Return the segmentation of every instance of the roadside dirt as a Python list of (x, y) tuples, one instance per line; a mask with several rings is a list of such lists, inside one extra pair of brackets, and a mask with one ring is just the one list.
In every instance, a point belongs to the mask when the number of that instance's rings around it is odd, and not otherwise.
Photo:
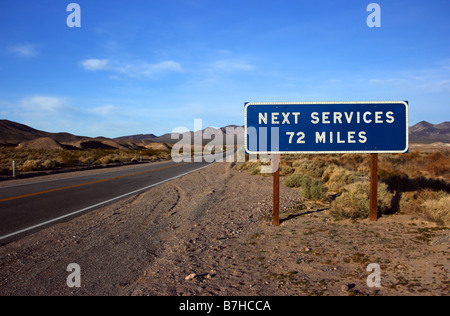
[[(407, 215), (395, 215), (381, 218), (378, 222), (359, 221), (336, 221), (328, 215), (327, 206), (303, 200), (298, 190), (281, 186), (281, 226), (271, 226), (272, 179), (237, 171), (234, 164), (218, 163), (203, 170), (157, 187), (139, 195), (89, 213), (65, 223), (58, 224), (17, 241), (0, 247), (0, 295), (171, 295), (267, 296), (280, 295), (325, 295), (329, 296), (366, 295), (449, 295), (449, 260), (450, 230)], [(65, 283), (71, 272), (65, 271), (70, 263), (77, 263), (81, 268), (81, 288), (71, 288)], [(366, 269), (371, 262), (380, 265), (381, 288), (370, 288), (366, 281), (371, 272)]]

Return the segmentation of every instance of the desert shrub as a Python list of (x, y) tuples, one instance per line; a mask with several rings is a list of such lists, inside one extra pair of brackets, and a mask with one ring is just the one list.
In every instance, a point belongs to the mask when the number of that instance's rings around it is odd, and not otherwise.
[[(343, 193), (332, 202), (330, 210), (330, 215), (338, 219), (353, 218), (353, 219), (360, 218), (368, 218), (370, 211), (370, 181), (359, 181), (348, 185), (344, 189)], [(383, 183), (378, 183), (378, 208), (380, 212), (385, 212), (390, 209), (392, 200), (395, 194), (389, 192), (387, 185)]]
[(88, 156), (81, 157), (79, 158), (79, 162), (83, 165), (89, 165), (93, 164), (98, 160), (92, 156), (86, 155)]
[(57, 166), (57, 162), (53, 160), (49, 159), (45, 160), (42, 164), (42, 168), (46, 170), (51, 170), (56, 168)]
[(296, 170), (292, 167), (286, 165), (282, 165), (281, 167), (280, 165), (280, 175), (283, 176), (290, 175), (294, 173), (295, 171)]
[(238, 171), (243, 171), (247, 169), (247, 164), (245, 163), (241, 163), (237, 164), (237, 167), (236, 167)]
[[(16, 172), (26, 171), (49, 170), (57, 168), (69, 168), (81, 165), (97, 165), (102, 164), (101, 159), (104, 158), (103, 163), (121, 162), (138, 161), (140, 156), (145, 156), (144, 160), (154, 161), (171, 159), (171, 154), (170, 150), (155, 150), (151, 149), (139, 150), (123, 150), (99, 148), (80, 150), (64, 150), (24, 149), (13, 147), (4, 147), (0, 146), (0, 168), (2, 174), (7, 175), (12, 172), (12, 161), (14, 160), (16, 164)], [(103, 157), (110, 156), (107, 158)]]
[(111, 160), (112, 158), (112, 162), (126, 162), (133, 161), (134, 156), (132, 153), (120, 152), (122, 153), (112, 155)]
[(303, 175), (298, 173), (294, 173), (294, 174), (288, 177), (285, 181), (285, 186), (292, 187), (301, 188), (302, 195), (307, 199), (316, 200), (322, 200), (325, 198), (327, 190), (326, 189), (321, 181), (308, 176)]
[(107, 155), (105, 156), (104, 156), (99, 159), (98, 158), (99, 163), (105, 165), (111, 163), (117, 162), (119, 158), (118, 157), (117, 155)]
[(253, 166), (250, 171), (251, 175), (256, 175), (260, 173), (260, 167), (258, 166)]
[(329, 181), (331, 175), (335, 169), (339, 168), (338, 165), (334, 164), (330, 164), (325, 170), (322, 176), (322, 181), (325, 183)]
[(159, 151), (158, 158), (158, 159), (162, 159), (164, 160), (171, 159), (171, 155), (170, 151), (161, 151), (160, 153)]
[(450, 155), (449, 151), (429, 153), (426, 152), (413, 151), (406, 154), (392, 154), (380, 155), (380, 166), (379, 164), (380, 175), (384, 178), (396, 175), (408, 176), (412, 178), (427, 177), (434, 177), (446, 179), (449, 179), (450, 175)]
[(24, 162), (22, 166), (22, 171), (26, 172), (33, 171), (37, 171), (42, 169), (42, 162), (39, 160), (28, 160)]
[(441, 198), (438, 200), (426, 200), (422, 205), (425, 218), (441, 225), (444, 225), (450, 223), (450, 196), (448, 193), (446, 196)]
[(313, 161), (305, 159), (301, 159), (293, 162), (292, 166), (295, 167), (295, 172), (303, 174), (312, 177), (321, 178), (325, 170), (325, 166), (323, 162), (319, 161)]
[(56, 159), (57, 162), (61, 165), (65, 167), (71, 167), (77, 164), (78, 162), (78, 157), (76, 153), (72, 151), (63, 151), (59, 153), (57, 158)]
[(399, 169), (387, 169), (379, 168), (378, 170), (378, 174), (380, 179), (387, 179), (392, 177), (401, 176), (406, 176), (406, 174)]
[(147, 148), (149, 149), (140, 150), (139, 153), (140, 155), (145, 156), (150, 156), (150, 157), (158, 154), (158, 151), (155, 150), (151, 148)]
[(430, 175), (435, 177), (446, 176), (450, 173), (450, 159), (448, 155), (445, 155), (439, 152), (436, 152), (429, 156), (425, 166), (424, 168)]
[(322, 177), (322, 181), (326, 184), (327, 189), (332, 192), (342, 193), (345, 186), (350, 184), (354, 182), (358, 179), (358, 175), (355, 171), (351, 171), (339, 166), (334, 165), (330, 165), (325, 171)]
[(399, 204), (400, 210), (404, 213), (418, 215), (427, 220), (435, 222), (439, 224), (445, 224), (449, 223), (450, 209), (450, 199), (449, 201), (450, 194), (443, 191), (437, 191), (430, 189), (423, 189), (423, 190), (411, 192), (404, 192), (401, 197)]
[(306, 176), (303, 175), (298, 173), (295, 173), (290, 176), (286, 178), (284, 182), (286, 186), (290, 187), (294, 187), (298, 188), (302, 186), (303, 185), (303, 181)]
[(370, 157), (369, 155), (361, 154), (342, 154), (339, 160), (339, 164), (345, 168), (355, 170), (361, 165), (365, 165), (369, 164)]
[(255, 162), (248, 161), (244, 163), (238, 165), (237, 169), (240, 171), (252, 170), (253, 169), (256, 167), (260, 167), (261, 165), (261, 164), (259, 160)]

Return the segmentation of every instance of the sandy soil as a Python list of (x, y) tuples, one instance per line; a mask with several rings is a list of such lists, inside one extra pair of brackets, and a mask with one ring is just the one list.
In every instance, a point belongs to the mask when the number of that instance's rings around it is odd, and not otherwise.
[[(396, 215), (381, 218), (378, 222), (360, 221), (336, 221), (328, 216), (326, 205), (303, 201), (298, 190), (281, 186), (282, 222), (280, 227), (271, 226), (272, 179), (237, 171), (233, 163), (217, 163), (211, 167), (160, 186), (139, 195), (89, 213), (65, 223), (58, 224), (22, 239), (0, 247), (0, 295), (220, 295), (234, 296), (239, 295), (331, 295), (449, 295), (449, 257), (450, 230), (410, 216)], [(70, 263), (77, 263), (81, 268), (81, 288), (71, 288), (65, 283), (71, 272), (65, 271)], [(368, 266), (373, 262), (381, 267), (381, 288), (367, 287)]]
[(410, 151), (432, 152), (440, 152), (450, 150), (450, 144), (448, 143), (440, 143), (422, 144), (418, 144), (412, 143), (414, 144), (410, 144)]

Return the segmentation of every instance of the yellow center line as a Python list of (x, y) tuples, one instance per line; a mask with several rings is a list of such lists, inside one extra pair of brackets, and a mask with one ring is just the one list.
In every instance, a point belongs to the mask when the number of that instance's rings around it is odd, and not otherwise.
[(86, 183), (63, 187), (44, 191), (27, 194), (19, 196), (12, 197), (0, 200), (0, 203), (3, 202), (19, 199), (34, 196), (53, 192), (70, 189), (83, 186), (100, 183), (118, 179), (134, 176), (152, 172), (157, 171), (163, 170), (175, 167), (190, 164), (193, 162), (188, 162), (186, 163), (179, 164), (172, 166), (164, 167), (147, 171), (140, 172), (122, 176), (107, 179), (90, 182)]

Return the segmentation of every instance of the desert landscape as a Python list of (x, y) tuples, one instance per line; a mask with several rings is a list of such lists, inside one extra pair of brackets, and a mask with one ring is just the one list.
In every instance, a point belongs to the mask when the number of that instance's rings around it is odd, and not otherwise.
[(15, 0), (1, 6), (0, 16), (0, 296), (146, 296), (153, 306), (167, 313), (186, 312), (270, 311), (279, 315), (300, 309), (298, 297), (450, 296), (450, 82), (449, 1), (353, 1), (245, 0), (85, 1)]
[[(369, 178), (370, 158), (368, 154), (320, 155), (283, 155), (280, 168), (283, 184), (281, 190), (281, 226), (272, 226), (272, 179), (270, 175), (260, 173), (261, 161), (217, 163), (203, 170), (161, 185), (108, 206), (103, 207), (66, 222), (57, 224), (0, 247), (0, 295), (53, 295), (218, 296), (375, 296), (413, 296), (418, 295), (449, 296), (450, 194), (450, 153), (447, 143), (411, 144), (411, 151), (406, 154), (384, 154), (379, 156), (379, 206), (383, 216), (376, 222), (368, 221)], [(67, 288), (65, 267), (73, 261), (82, 266), (82, 287)], [(367, 284), (369, 263), (381, 266), (381, 287), (370, 288)], [(146, 149), (109, 149), (109, 154), (136, 153)], [(38, 177), (41, 181), (73, 176), (73, 172)], [(27, 183), (34, 178), (22, 178), (1, 183)], [(90, 169), (81, 173), (100, 173), (103, 169)], [(14, 150), (23, 151), (9, 146), (2, 156)], [(419, 129), (422, 134), (431, 135), (430, 129)], [(48, 155), (52, 151), (34, 149)], [(92, 149), (77, 150), (82, 153)]]

